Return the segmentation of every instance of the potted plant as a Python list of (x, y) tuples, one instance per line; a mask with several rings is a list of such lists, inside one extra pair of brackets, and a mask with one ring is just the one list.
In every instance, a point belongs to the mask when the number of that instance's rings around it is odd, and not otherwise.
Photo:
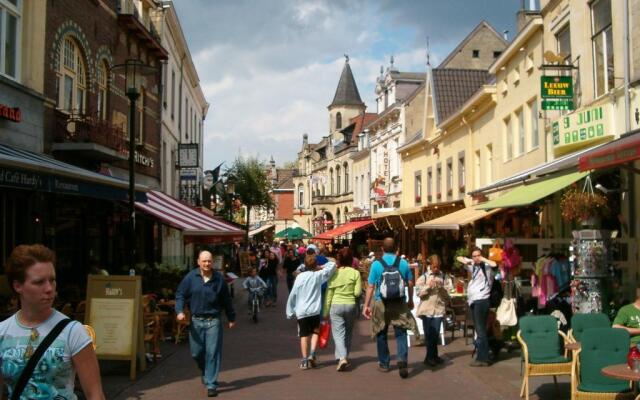
[(427, 201), (430, 202), (432, 201), (432, 195), (428, 195), (427, 197)]
[(439, 201), (440, 200), (442, 196), (441, 193), (437, 193), (436, 197)]
[(416, 195), (415, 198), (415, 202), (417, 203), (421, 203), (421, 197), (420, 195)]
[(599, 193), (594, 193), (592, 190), (580, 191), (575, 184), (562, 194), (560, 205), (562, 217), (568, 221), (579, 221), (586, 225), (595, 225), (595, 220), (608, 215), (610, 211), (607, 197)]
[(465, 185), (463, 185), (459, 187), (459, 192), (463, 194), (465, 193)]
[(453, 192), (453, 191), (452, 189), (448, 189), (447, 191), (447, 195), (450, 196), (452, 196)]

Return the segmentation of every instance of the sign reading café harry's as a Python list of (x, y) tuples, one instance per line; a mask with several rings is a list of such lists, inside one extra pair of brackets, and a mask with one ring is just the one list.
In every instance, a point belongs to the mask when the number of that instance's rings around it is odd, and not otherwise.
[(554, 152), (556, 156), (560, 156), (613, 139), (613, 135), (610, 124), (612, 109), (611, 104), (602, 104), (581, 109), (560, 118), (552, 122), (552, 133)]
[(20, 108), (16, 107), (12, 107), (2, 104), (0, 104), (0, 118), (9, 120), (17, 123), (21, 122), (22, 118)]

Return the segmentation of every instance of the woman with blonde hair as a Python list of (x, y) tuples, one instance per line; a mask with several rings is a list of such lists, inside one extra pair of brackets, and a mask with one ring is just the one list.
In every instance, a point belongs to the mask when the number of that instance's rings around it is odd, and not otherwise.
[(429, 270), (425, 265), (425, 270), (416, 283), (418, 294), (421, 300), (416, 315), (422, 319), (424, 334), (426, 338), (426, 352), (424, 363), (431, 366), (435, 366), (442, 363), (444, 360), (438, 356), (438, 336), (445, 312), (446, 305), (449, 300), (449, 296), (444, 286), (445, 275), (441, 270), (441, 263), (439, 255), (431, 255), (428, 259), (430, 267)]

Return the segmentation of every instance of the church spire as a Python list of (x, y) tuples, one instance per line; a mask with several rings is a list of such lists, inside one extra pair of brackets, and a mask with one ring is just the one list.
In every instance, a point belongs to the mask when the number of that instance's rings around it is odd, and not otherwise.
[(345, 53), (345, 62), (333, 100), (329, 107), (351, 105), (363, 106), (364, 104), (359, 94), (359, 92), (349, 64), (349, 57)]

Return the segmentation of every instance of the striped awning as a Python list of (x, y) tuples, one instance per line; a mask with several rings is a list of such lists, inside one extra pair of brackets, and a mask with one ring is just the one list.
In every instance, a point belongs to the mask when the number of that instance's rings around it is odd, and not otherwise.
[(141, 210), (157, 218), (166, 224), (181, 230), (185, 236), (207, 236), (226, 237), (230, 240), (242, 240), (245, 232), (230, 223), (223, 221), (187, 205), (162, 192), (150, 190), (147, 194), (148, 201), (145, 203), (136, 202), (136, 207)]

